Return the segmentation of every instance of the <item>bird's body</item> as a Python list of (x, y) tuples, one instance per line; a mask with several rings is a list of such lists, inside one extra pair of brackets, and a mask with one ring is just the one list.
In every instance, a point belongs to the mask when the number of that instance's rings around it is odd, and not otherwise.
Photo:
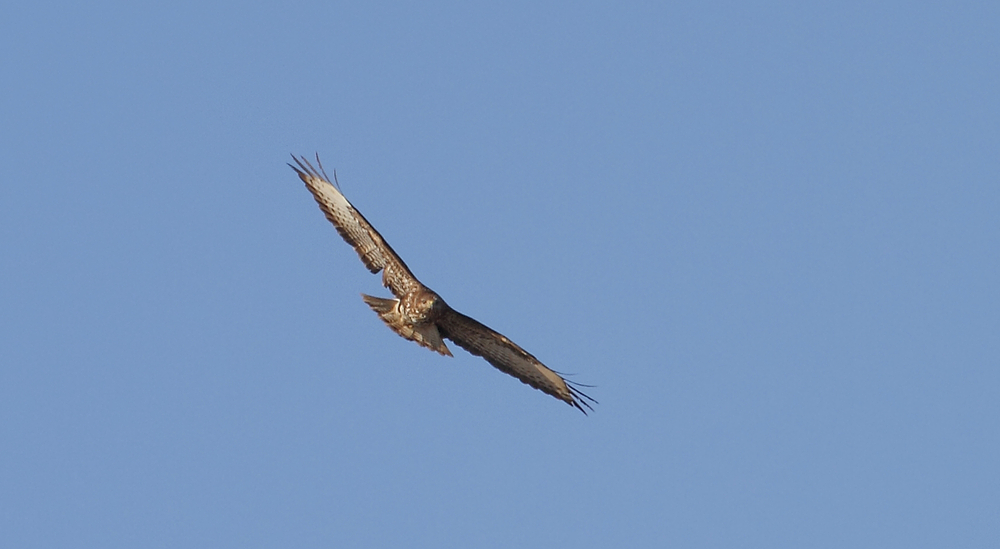
[(293, 157), (296, 165), (289, 164), (307, 186), (327, 218), (336, 228), (339, 234), (355, 249), (365, 266), (373, 273), (382, 272), (383, 285), (391, 290), (396, 299), (379, 298), (362, 294), (363, 299), (394, 332), (405, 338), (446, 356), (453, 356), (443, 340), (447, 338), (474, 355), (481, 356), (498, 369), (581, 410), (592, 409), (588, 401), (594, 401), (557, 373), (544, 366), (540, 361), (504, 336), (473, 319), (454, 310), (436, 293), (421, 283), (375, 229), (327, 178), (317, 157), (318, 171), (306, 159)]
[(448, 306), (437, 294), (426, 288), (422, 288), (405, 295), (402, 299), (385, 299), (362, 294), (363, 299), (391, 329), (401, 336), (446, 356), (453, 356), (443, 341), (437, 324), (446, 314)]

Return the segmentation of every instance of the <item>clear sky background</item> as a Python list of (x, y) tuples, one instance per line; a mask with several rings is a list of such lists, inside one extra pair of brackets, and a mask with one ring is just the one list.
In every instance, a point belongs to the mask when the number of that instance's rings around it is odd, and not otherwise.
[[(0, 545), (13, 548), (610, 547), (995, 547), (1000, 533), (1000, 5), (996, 2), (530, 2), (171, 2), (159, 7), (128, 2), (15, 2), (0, 8)], [(344, 193), (378, 228), (420, 279), (455, 307), (504, 333), (554, 369), (572, 374), (600, 403), (589, 417), (502, 374), (462, 350), (443, 358), (389, 332), (358, 294), (389, 295), (326, 221), (286, 161), (316, 152), (337, 171)]]

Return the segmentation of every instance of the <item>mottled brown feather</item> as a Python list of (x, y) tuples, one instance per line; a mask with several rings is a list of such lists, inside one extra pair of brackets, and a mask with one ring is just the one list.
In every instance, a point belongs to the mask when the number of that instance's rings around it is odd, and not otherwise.
[(501, 334), (479, 322), (450, 308), (437, 322), (441, 335), (450, 340), (470, 353), (483, 358), (497, 369), (518, 379), (528, 385), (566, 402), (586, 413), (583, 407), (593, 410), (588, 401), (597, 403), (580, 391), (556, 372), (548, 368), (535, 357)]
[(391, 247), (365, 218), (322, 173), (322, 166), (319, 171), (304, 158), (293, 158), (297, 166), (289, 164), (306, 185), (328, 220), (332, 223), (343, 239), (355, 249), (365, 266), (373, 273), (383, 272), (383, 285), (391, 290), (396, 297), (400, 297), (422, 286)]

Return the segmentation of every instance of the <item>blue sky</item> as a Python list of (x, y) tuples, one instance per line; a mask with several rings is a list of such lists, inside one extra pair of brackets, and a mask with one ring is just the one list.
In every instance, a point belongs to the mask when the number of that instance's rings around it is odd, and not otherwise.
[[(1000, 254), (1000, 10), (995, 3), (512, 2), (501, 3), (376, 2), (366, 3), (23, 3), (0, 8), (0, 159), (4, 168), (0, 205), (0, 537), (8, 547), (988, 547), (1000, 534)], [(315, 154), (337, 171), (343, 191), (396, 249), (418, 277), (457, 309), (505, 333), (554, 369), (572, 373), (600, 403), (588, 417), (463, 353), (444, 359), (390, 333), (358, 296), (388, 294), (326, 221), (290, 168), (288, 153)]]

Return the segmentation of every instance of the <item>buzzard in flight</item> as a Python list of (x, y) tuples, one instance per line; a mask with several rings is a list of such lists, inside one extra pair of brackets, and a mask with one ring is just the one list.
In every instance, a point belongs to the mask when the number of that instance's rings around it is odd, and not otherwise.
[(318, 171), (303, 157), (297, 158), (292, 155), (296, 165), (289, 164), (305, 184), (326, 216), (346, 242), (354, 248), (367, 268), (373, 273), (382, 272), (383, 285), (391, 291), (396, 299), (385, 299), (362, 294), (363, 299), (391, 329), (404, 338), (444, 355), (452, 356), (442, 338), (449, 339), (472, 354), (482, 357), (497, 369), (586, 413), (586, 409), (594, 410), (588, 402), (596, 402), (506, 337), (475, 320), (452, 309), (440, 296), (417, 280), (405, 264), (371, 224), (350, 203), (328, 179), (317, 156)]

